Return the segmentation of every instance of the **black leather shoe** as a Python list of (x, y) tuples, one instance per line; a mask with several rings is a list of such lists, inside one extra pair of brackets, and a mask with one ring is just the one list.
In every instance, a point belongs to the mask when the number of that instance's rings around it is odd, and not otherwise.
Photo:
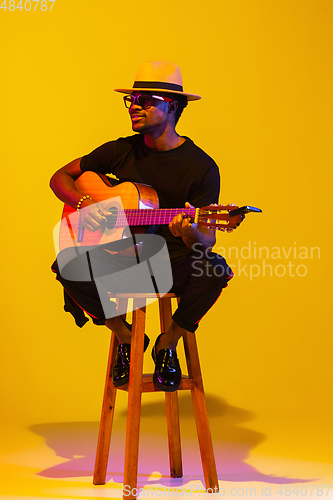
[(131, 345), (125, 343), (123, 344), (119, 344), (117, 348), (117, 353), (115, 362), (112, 373), (112, 377), (113, 383), (115, 387), (119, 387), (128, 383), (129, 381), (130, 354), (130, 349)]
[[(117, 353), (115, 362), (112, 373), (112, 377), (113, 383), (115, 387), (121, 387), (129, 382), (130, 355), (131, 348), (131, 344), (126, 343), (122, 344), (119, 344), (117, 348)], [(145, 334), (144, 341), (144, 353), (147, 349), (150, 341), (149, 337)], [(123, 320), (128, 328), (131, 330), (131, 326), (127, 322)]]
[(157, 337), (154, 347), (152, 350), (152, 357), (155, 363), (155, 370), (153, 376), (153, 380), (155, 387), (166, 392), (173, 392), (178, 390), (181, 380), (181, 371), (176, 351), (171, 349), (160, 349), (156, 354), (156, 346), (162, 334)]

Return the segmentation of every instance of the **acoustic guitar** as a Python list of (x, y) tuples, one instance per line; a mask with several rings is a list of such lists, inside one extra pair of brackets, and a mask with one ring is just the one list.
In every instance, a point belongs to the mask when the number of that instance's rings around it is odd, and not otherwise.
[(200, 208), (175, 208), (159, 209), (159, 202), (157, 194), (151, 186), (132, 182), (124, 182), (114, 186), (106, 175), (88, 171), (80, 176), (75, 182), (77, 189), (82, 193), (86, 193), (97, 202), (101, 202), (103, 206), (110, 214), (104, 226), (94, 232), (86, 229), (82, 225), (81, 218), (85, 208), (77, 210), (65, 203), (60, 228), (59, 249), (77, 246), (93, 246), (123, 239), (127, 235), (123, 234), (129, 226), (132, 233), (139, 232), (144, 232), (149, 228), (163, 224), (169, 224), (176, 214), (185, 213), (191, 221), (214, 230), (222, 230), (236, 228), (244, 218), (245, 213), (252, 212), (261, 212), (261, 210), (254, 207), (238, 207), (227, 205), (212, 205)]

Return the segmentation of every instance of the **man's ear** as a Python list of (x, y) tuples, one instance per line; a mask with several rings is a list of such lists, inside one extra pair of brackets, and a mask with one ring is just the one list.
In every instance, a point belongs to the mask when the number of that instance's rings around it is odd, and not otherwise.
[(178, 107), (178, 102), (176, 101), (172, 101), (170, 102), (169, 103), (169, 108), (168, 113), (170, 113), (175, 112)]

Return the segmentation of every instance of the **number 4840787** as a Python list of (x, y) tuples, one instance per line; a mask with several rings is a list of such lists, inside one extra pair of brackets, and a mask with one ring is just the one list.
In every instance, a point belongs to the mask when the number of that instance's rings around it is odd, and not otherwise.
[[(1, 5), (0, 8), (6, 11), (13, 11), (17, 10), (24, 11), (22, 10), (29, 11), (36, 11), (38, 7), (42, 11), (52, 11), (53, 6), (56, 0), (20, 0), (16, 5), (15, 0), (4, 0)], [(48, 7), (51, 3), (50, 8)]]

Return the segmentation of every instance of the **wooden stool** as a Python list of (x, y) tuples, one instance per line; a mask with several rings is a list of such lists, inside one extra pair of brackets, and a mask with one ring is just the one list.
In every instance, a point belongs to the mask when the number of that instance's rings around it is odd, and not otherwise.
[[(157, 297), (153, 294), (116, 294), (116, 300), (124, 311), (129, 298), (133, 298), (133, 317), (129, 383), (119, 389), (128, 390), (128, 401), (124, 477), (124, 483), (127, 487), (127, 491), (122, 498), (135, 499), (137, 495), (129, 495), (128, 492), (136, 491), (137, 485), (137, 479), (141, 401), (141, 393), (146, 392), (158, 392), (153, 383), (153, 374), (142, 374), (144, 342), (146, 299)], [(206, 491), (211, 492), (218, 492), (219, 488), (214, 455), (208, 419), (195, 333), (186, 332), (183, 339), (188, 372), (188, 376), (183, 376), (178, 390), (191, 390), (194, 413), (205, 481)], [(116, 355), (118, 340), (112, 331), (110, 351), (106, 379), (93, 480), (93, 484), (98, 485), (105, 484), (116, 395), (117, 390), (114, 386), (112, 380), (112, 370)], [(170, 471), (171, 477), (179, 478), (183, 476), (182, 465), (178, 403), (178, 397), (176, 392), (165, 392), (170, 464)], [(171, 298), (181, 299), (172, 293), (168, 293), (159, 298), (161, 332), (166, 332), (170, 325), (172, 313), (171, 304)]]

